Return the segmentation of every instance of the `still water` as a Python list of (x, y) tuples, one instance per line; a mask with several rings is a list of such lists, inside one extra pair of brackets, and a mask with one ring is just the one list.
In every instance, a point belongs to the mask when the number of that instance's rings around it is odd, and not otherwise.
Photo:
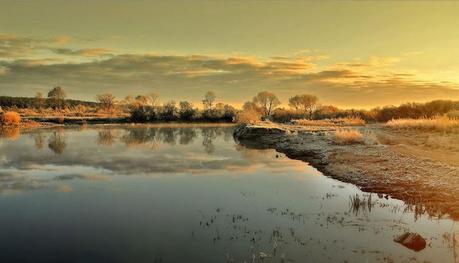
[[(377, 262), (455, 262), (457, 253), (455, 232), (457, 228), (452, 220), (432, 217), (397, 200), (362, 192), (354, 186), (328, 178), (304, 162), (289, 159), (273, 150), (248, 149), (232, 140), (233, 127), (185, 126), (181, 127), (143, 126), (111, 126), (104, 127), (53, 129), (39, 129), (27, 132), (3, 131), (0, 141), (0, 262)], [(398, 236), (406, 232), (416, 232), (425, 238), (427, 247), (418, 253), (392, 241)]]

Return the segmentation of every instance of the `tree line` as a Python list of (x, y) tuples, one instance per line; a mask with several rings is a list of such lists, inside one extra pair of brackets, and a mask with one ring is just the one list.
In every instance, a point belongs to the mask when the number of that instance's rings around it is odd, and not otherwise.
[(46, 98), (40, 91), (33, 98), (27, 97), (16, 97), (0, 96), (0, 106), (6, 108), (33, 109), (51, 108), (56, 110), (70, 108), (86, 107), (110, 112), (119, 111), (129, 113), (131, 122), (193, 121), (230, 122), (234, 121), (247, 122), (255, 122), (261, 120), (269, 120), (277, 122), (289, 122), (294, 119), (324, 119), (350, 117), (359, 117), (367, 121), (384, 122), (392, 119), (405, 118), (417, 118), (432, 117), (459, 110), (459, 101), (443, 100), (437, 100), (425, 103), (408, 103), (397, 106), (387, 106), (369, 110), (349, 109), (344, 110), (330, 105), (321, 105), (317, 97), (310, 94), (302, 94), (293, 96), (288, 99), (288, 108), (280, 108), (281, 102), (274, 93), (267, 91), (258, 92), (251, 100), (244, 103), (241, 109), (237, 109), (228, 104), (217, 102), (217, 96), (212, 90), (204, 93), (201, 110), (189, 101), (179, 101), (171, 100), (161, 103), (159, 95), (155, 93), (133, 96), (127, 96), (119, 101), (113, 94), (108, 93), (100, 94), (95, 97), (96, 102), (67, 99), (66, 93), (62, 87), (54, 87), (48, 91)]

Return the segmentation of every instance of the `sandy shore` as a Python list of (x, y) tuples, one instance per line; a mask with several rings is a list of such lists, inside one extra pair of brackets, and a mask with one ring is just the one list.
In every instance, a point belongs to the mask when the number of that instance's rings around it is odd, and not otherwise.
[(301, 126), (265, 124), (267, 125), (255, 125), (239, 126), (235, 131), (234, 136), (242, 144), (250, 148), (273, 148), (292, 158), (306, 161), (326, 175), (359, 186), (363, 191), (372, 192), (389, 197), (404, 200), (417, 214), (427, 213), (433, 216), (448, 216), (454, 219), (459, 220), (459, 134), (449, 134), (397, 131), (387, 129), (379, 125), (369, 125), (357, 128), (364, 134), (365, 144), (345, 145), (338, 145), (333, 142), (332, 133), (338, 127), (307, 127)]

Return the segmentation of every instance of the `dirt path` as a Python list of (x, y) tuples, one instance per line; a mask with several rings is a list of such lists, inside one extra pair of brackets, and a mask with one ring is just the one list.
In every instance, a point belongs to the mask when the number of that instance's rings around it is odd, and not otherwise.
[(251, 148), (273, 148), (286, 154), (290, 157), (308, 162), (326, 175), (342, 181), (353, 183), (365, 191), (386, 195), (405, 201), (417, 214), (427, 213), (433, 216), (449, 216), (455, 220), (459, 220), (459, 161), (459, 153), (456, 148), (459, 142), (451, 144), (457, 137), (446, 137), (447, 144), (434, 146), (435, 141), (434, 136), (422, 133), (402, 134), (398, 132), (386, 130), (377, 125), (359, 128), (365, 136), (365, 144), (349, 145), (344, 146), (334, 144), (330, 134), (336, 128), (330, 127), (306, 127), (286, 125), (267, 125), (255, 126), (239, 126), (235, 131), (235, 137), (242, 144)]

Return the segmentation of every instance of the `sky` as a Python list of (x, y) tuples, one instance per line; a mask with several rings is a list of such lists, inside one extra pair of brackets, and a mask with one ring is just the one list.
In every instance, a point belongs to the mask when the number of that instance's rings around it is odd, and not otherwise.
[(0, 0), (0, 95), (17, 96), (34, 96), (37, 91), (46, 94), (54, 85), (63, 87), (69, 98), (95, 100), (95, 95), (109, 92), (121, 99), (128, 95), (159, 93), (162, 100), (187, 100), (199, 104), (205, 92), (211, 90), (217, 94), (217, 101), (240, 105), (261, 91), (268, 90), (278, 95), (285, 108), (288, 104), (288, 98), (297, 94), (312, 94), (318, 96), (322, 104), (331, 104), (345, 108), (367, 108), (386, 105), (396, 105), (406, 102), (422, 102), (437, 99), (459, 99), (459, 1), (217, 1), (202, 1), (78, 0)]

